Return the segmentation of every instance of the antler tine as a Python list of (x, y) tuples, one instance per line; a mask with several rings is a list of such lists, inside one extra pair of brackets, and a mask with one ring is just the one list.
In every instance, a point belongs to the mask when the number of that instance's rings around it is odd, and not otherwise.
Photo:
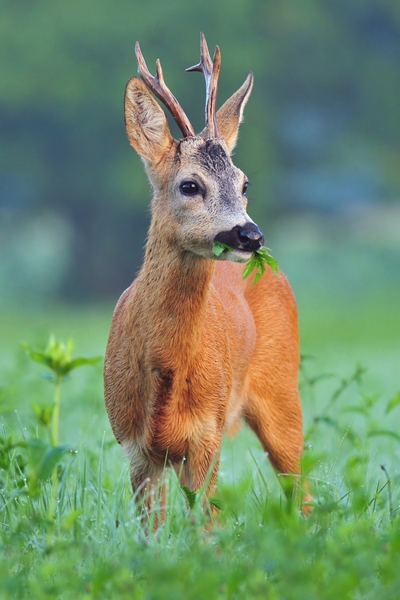
[(206, 124), (210, 137), (218, 137), (216, 117), (216, 101), (218, 80), (221, 64), (221, 55), (219, 47), (217, 45), (216, 47), (213, 61), (211, 61), (207, 43), (203, 32), (200, 33), (200, 45), (201, 59), (198, 64), (186, 69), (187, 72), (196, 71), (204, 72), (206, 84), (206, 110), (205, 114), (206, 118)]
[(159, 99), (169, 110), (182, 133), (184, 137), (194, 136), (195, 132), (188, 118), (176, 98), (165, 84), (161, 64), (158, 58), (156, 62), (156, 77), (152, 76), (149, 71), (140, 48), (139, 42), (136, 42), (135, 51), (138, 63), (138, 73), (146, 85)]
[(186, 72), (197, 71), (203, 72), (206, 78), (206, 84), (209, 84), (212, 72), (213, 66), (209, 52), (207, 43), (203, 31), (200, 34), (200, 43), (201, 59), (199, 63), (193, 66), (186, 69)]

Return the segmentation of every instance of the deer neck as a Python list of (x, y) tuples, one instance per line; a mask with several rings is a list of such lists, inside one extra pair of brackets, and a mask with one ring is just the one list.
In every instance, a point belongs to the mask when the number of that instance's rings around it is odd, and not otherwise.
[(215, 262), (183, 250), (164, 236), (156, 224), (152, 224), (147, 241), (145, 259), (135, 286), (135, 298), (140, 297), (145, 329), (151, 333), (145, 343), (152, 356), (159, 358), (161, 364), (173, 366), (175, 360), (181, 365), (183, 356), (189, 363), (199, 351), (199, 344), (206, 317), (211, 279), (215, 269)]

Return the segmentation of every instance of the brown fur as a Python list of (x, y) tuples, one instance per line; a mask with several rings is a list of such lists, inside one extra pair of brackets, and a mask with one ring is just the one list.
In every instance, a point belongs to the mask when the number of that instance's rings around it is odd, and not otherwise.
[[(283, 274), (278, 278), (269, 269), (255, 285), (242, 279), (243, 265), (228, 261), (244, 261), (238, 253), (223, 254), (218, 262), (212, 252), (213, 241), (218, 231), (239, 221), (247, 222), (246, 199), (242, 193), (244, 174), (232, 164), (229, 154), (235, 144), (244, 106), (250, 93), (252, 80), (251, 76), (216, 115), (220, 139), (207, 141), (201, 135), (178, 142), (172, 139), (163, 111), (140, 80), (133, 78), (128, 82), (125, 103), (127, 132), (131, 143), (143, 158), (154, 192), (151, 222), (143, 265), (134, 283), (122, 294), (114, 313), (105, 360), (105, 398), (112, 429), (131, 461), (131, 482), (134, 490), (140, 489), (151, 507), (149, 491), (159, 480), (166, 460), (179, 471), (183, 458), (182, 481), (193, 490), (201, 489), (209, 469), (213, 469), (209, 487), (211, 491), (217, 477), (219, 449), (224, 431), (234, 430), (242, 417), (257, 434), (274, 468), (283, 473), (299, 473), (299, 458), (303, 447), (302, 416), (297, 384), (299, 348), (296, 304), (289, 283)], [(179, 182), (194, 178), (205, 188), (202, 198), (184, 198), (179, 191)], [(213, 155), (218, 156), (218, 169), (213, 166)]]

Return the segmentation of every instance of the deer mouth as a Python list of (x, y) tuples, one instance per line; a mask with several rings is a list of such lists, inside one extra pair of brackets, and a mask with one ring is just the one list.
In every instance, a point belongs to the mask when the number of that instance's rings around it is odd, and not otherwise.
[(244, 254), (250, 254), (260, 249), (264, 243), (264, 237), (261, 231), (254, 222), (249, 222), (242, 225), (238, 225), (227, 231), (223, 231), (217, 234), (214, 239), (214, 242), (220, 242), (230, 247), (223, 251), (226, 252), (230, 249), (234, 251), (238, 251)]

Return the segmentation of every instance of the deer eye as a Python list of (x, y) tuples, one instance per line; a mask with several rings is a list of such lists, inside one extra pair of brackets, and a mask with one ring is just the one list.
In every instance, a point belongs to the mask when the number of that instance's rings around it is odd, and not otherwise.
[(243, 190), (242, 191), (243, 195), (247, 195), (246, 194), (249, 184), (249, 182), (245, 182), (243, 186)]
[(195, 182), (191, 181), (185, 181), (180, 184), (179, 190), (180, 188), (181, 193), (187, 196), (192, 196), (196, 195), (200, 193), (199, 187)]

